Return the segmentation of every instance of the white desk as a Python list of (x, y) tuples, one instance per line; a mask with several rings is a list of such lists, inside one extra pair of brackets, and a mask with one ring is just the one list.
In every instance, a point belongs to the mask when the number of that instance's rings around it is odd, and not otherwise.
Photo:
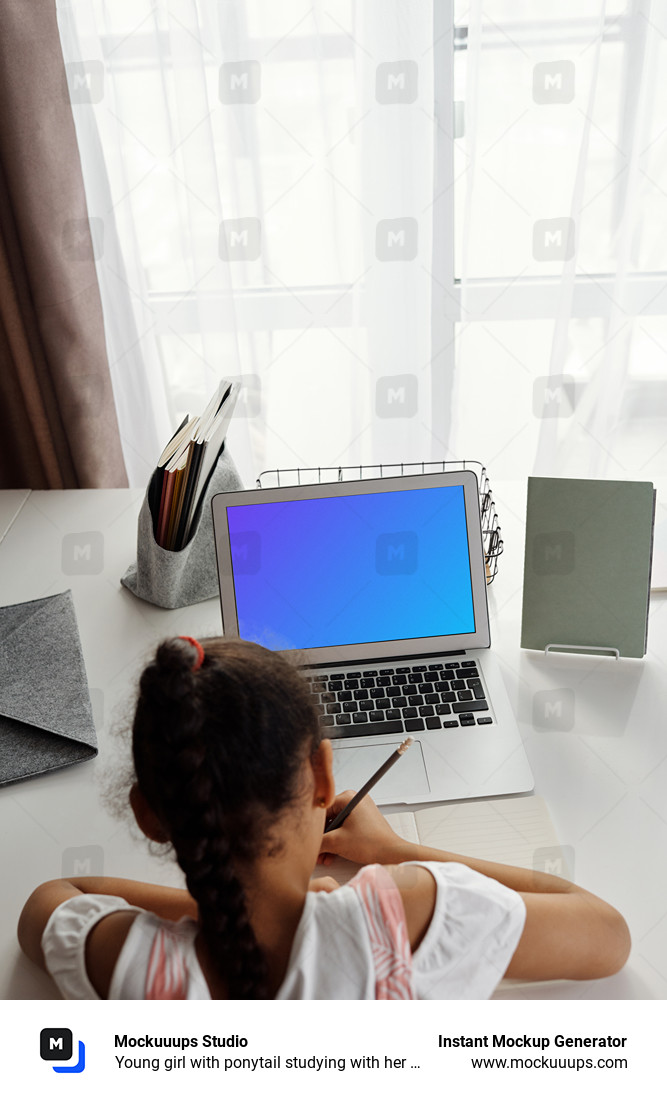
[[(667, 675), (667, 597), (652, 598), (649, 655), (642, 661), (545, 656), (519, 650), (525, 484), (509, 483), (493, 487), (506, 548), (489, 594), (493, 645), (502, 660), (510, 696), (519, 720), (536, 781), (536, 792), (546, 797), (561, 843), (573, 847), (576, 880), (617, 906), (629, 922), (635, 947), (623, 973), (601, 982), (500, 986), (496, 998), (667, 998)], [(131, 490), (80, 491), (34, 492), (20, 501), (13, 494), (0, 494), (0, 520), (7, 515), (6, 533), (0, 545), (0, 605), (26, 601), (72, 588), (98, 731), (100, 754), (96, 761), (0, 789), (3, 903), (0, 913), (0, 998), (48, 998), (56, 995), (52, 982), (21, 956), (15, 937), (16, 920), (26, 897), (39, 882), (89, 867), (92, 872), (179, 883), (178, 869), (149, 855), (148, 847), (104, 811), (99, 798), (104, 774), (113, 769), (111, 728), (130, 716), (133, 680), (156, 641), (167, 634), (207, 635), (221, 631), (217, 600), (170, 613), (145, 604), (120, 587), (119, 578), (134, 556), (137, 515), (143, 493)], [(63, 537), (75, 534), (81, 547), (92, 532), (91, 556), (63, 554)], [(532, 720), (544, 713), (544, 692), (566, 692), (537, 729)]]
[(0, 542), (2, 540), (16, 518), (22, 507), (30, 495), (30, 490), (5, 490), (0, 493)]

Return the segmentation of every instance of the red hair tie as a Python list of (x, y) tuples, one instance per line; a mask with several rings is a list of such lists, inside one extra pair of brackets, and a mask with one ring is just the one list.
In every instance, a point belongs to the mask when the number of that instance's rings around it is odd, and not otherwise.
[(190, 636), (179, 636), (179, 638), (191, 644), (197, 650), (197, 659), (192, 667), (192, 671), (198, 670), (203, 664), (205, 657), (205, 653), (203, 648), (199, 641)]

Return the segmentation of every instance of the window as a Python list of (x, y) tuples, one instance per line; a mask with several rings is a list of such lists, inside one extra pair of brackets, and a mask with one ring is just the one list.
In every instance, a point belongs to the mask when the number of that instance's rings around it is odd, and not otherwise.
[(585, 0), (558, 6), (497, 0), (484, 3), (475, 24), (469, 26), (467, 5), (455, 2), (453, 32), (443, 7), (436, 10), (438, 116), (453, 123), (439, 129), (440, 184), (436, 187), (436, 239), (455, 244), (444, 250), (439, 275), (442, 309), (439, 340), (458, 385), (458, 409), (475, 410), (465, 421), (465, 436), (499, 476), (511, 476), (542, 455), (542, 472), (649, 477), (667, 472), (667, 449), (663, 449), (667, 403), (667, 241), (655, 228), (664, 221), (667, 186), (666, 137), (660, 104), (664, 101), (667, 40), (631, 3)]

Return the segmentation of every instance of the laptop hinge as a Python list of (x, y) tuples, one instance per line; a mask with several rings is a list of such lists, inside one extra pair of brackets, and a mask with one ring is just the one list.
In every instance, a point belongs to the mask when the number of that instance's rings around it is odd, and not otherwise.
[(413, 664), (420, 661), (458, 657), (466, 654), (467, 650), (455, 650), (453, 651), (441, 651), (407, 656), (403, 655), (382, 657), (366, 658), (362, 660), (351, 658), (341, 661), (322, 661), (307, 664), (307, 668), (336, 668), (354, 665), (361, 667), (372, 665), (377, 666), (393, 664)]

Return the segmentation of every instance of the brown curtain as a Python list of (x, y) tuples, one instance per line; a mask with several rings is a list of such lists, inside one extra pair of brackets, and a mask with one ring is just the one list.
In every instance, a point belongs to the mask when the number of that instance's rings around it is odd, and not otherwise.
[(102, 310), (75, 130), (56, 20), (55, 0), (0, 0), (0, 488), (67, 488), (124, 487), (127, 483), (105, 345)]

